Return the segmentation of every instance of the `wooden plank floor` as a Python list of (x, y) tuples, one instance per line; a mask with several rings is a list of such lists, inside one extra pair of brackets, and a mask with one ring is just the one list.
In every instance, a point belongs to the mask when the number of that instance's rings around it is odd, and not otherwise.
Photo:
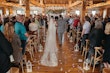
[[(39, 61), (42, 55), (42, 53), (36, 53), (35, 56), (33, 64), (33, 72), (30, 73), (92, 73), (92, 69), (91, 71), (92, 67), (90, 70), (86, 71), (84, 71), (82, 67), (83, 67), (83, 62), (78, 62), (79, 59), (83, 59), (83, 58), (79, 52), (74, 52), (73, 49), (73, 44), (69, 43), (67, 39), (65, 39), (64, 44), (63, 43), (62, 47), (59, 47), (58, 45), (59, 52), (58, 57), (59, 61), (59, 65), (56, 67), (48, 67), (40, 65)], [(93, 73), (99, 73), (99, 69), (97, 68), (95, 68), (95, 72)], [(25, 69), (25, 73), (28, 73), (26, 71)]]

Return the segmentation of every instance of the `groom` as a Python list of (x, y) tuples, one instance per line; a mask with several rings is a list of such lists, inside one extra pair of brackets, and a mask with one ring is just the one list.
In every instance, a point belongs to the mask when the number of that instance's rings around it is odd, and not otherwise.
[(60, 48), (62, 45), (62, 41), (63, 35), (66, 30), (67, 19), (63, 19), (62, 15), (59, 15), (58, 21), (57, 22), (58, 26), (57, 30), (58, 34), (59, 44)]

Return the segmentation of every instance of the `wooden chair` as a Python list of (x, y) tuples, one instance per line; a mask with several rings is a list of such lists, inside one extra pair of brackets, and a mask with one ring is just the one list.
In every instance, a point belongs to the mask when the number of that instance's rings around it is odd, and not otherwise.
[(77, 31), (76, 39), (76, 43), (74, 47), (74, 50), (79, 51), (79, 46), (80, 34), (82, 32)]
[(85, 60), (86, 58), (89, 47), (89, 44), (90, 42), (87, 38), (86, 40), (86, 44), (87, 45), (83, 46), (82, 55), (82, 57), (83, 55)]
[(26, 47), (26, 51), (29, 52), (30, 56), (31, 56), (31, 60), (33, 60), (34, 56), (34, 53), (32, 45), (32, 40), (30, 39), (27, 44)]
[(76, 36), (77, 35), (75, 30), (73, 28), (72, 31), (73, 42), (75, 42)]
[[(22, 73), (24, 73), (24, 69), (23, 64), (25, 63), (26, 65), (27, 59), (26, 55), (23, 55), (23, 59), (21, 60), (20, 64), (22, 71)], [(23, 61), (24, 61), (24, 62), (23, 63)]]
[(102, 55), (103, 51), (102, 47), (96, 47), (94, 48), (95, 50), (95, 56), (94, 54), (91, 58), (90, 67), (92, 63), (93, 60), (94, 65), (93, 63), (93, 68), (92, 72), (94, 72), (95, 66), (97, 62), (101, 62), (102, 61), (103, 53)]
[(32, 38), (31, 41), (32, 39), (31, 46), (33, 46), (33, 51), (34, 49), (36, 53), (37, 52), (38, 40), (36, 39), (38, 39), (36, 35), (31, 35)]
[(10, 69), (10, 73), (19, 73), (19, 68), (13, 67)]
[(104, 68), (102, 73), (110, 73), (110, 68)]

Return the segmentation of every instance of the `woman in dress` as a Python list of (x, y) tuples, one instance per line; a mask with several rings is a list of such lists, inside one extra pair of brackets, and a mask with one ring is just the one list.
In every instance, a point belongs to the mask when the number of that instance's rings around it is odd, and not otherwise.
[(20, 39), (17, 34), (15, 34), (14, 30), (14, 26), (12, 22), (9, 22), (5, 24), (4, 27), (4, 31), (3, 32), (8, 41), (10, 42), (13, 48), (13, 55), (12, 53), (14, 60), (14, 64), (15, 66), (19, 66), (20, 61), (21, 63), (22, 57), (22, 52), (21, 43)]
[(41, 65), (53, 67), (58, 66), (58, 62), (57, 51), (58, 53), (57, 49), (58, 51), (56, 44), (56, 22), (52, 17), (49, 22), (48, 32), (47, 33), (45, 47), (44, 52), (42, 57), (41, 58)]

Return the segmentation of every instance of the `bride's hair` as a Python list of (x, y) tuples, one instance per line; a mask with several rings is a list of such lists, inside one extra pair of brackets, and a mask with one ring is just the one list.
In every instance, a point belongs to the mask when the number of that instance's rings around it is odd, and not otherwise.
[(54, 16), (52, 16), (50, 17), (54, 19)]
[(58, 20), (58, 16), (55, 16), (55, 20)]

